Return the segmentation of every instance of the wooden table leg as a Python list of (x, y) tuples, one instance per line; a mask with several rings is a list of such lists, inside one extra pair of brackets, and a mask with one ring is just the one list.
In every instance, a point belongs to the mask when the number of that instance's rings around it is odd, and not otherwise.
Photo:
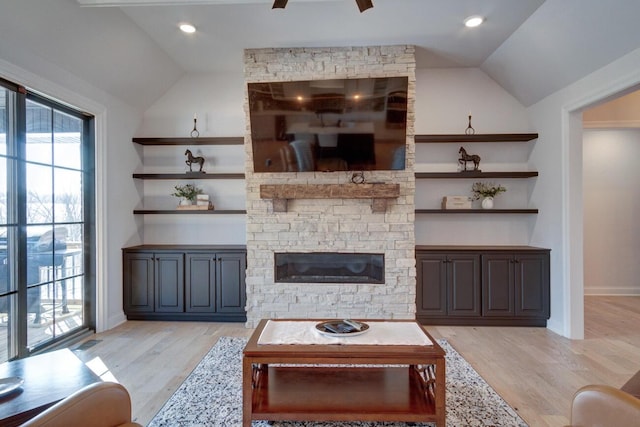
[(435, 404), (436, 418), (436, 425), (444, 427), (446, 426), (446, 414), (445, 407), (446, 395), (445, 372), (446, 367), (444, 358), (436, 359), (436, 400)]
[(251, 427), (252, 421), (252, 408), (253, 386), (253, 379), (252, 364), (250, 359), (246, 357), (243, 357), (243, 383), (242, 387), (243, 399), (243, 427)]

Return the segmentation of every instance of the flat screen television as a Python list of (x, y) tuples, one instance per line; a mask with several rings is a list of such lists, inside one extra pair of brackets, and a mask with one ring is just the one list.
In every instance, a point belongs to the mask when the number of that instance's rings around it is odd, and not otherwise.
[(389, 77), (385, 78), (367, 78), (248, 83), (248, 90), (254, 172), (357, 171), (390, 170), (401, 170), (405, 169), (406, 145), (407, 93), (408, 77)]

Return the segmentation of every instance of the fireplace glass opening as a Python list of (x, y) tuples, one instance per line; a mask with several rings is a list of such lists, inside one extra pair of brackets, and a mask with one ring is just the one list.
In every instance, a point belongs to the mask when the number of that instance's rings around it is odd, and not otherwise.
[(384, 254), (355, 253), (275, 253), (275, 282), (324, 283), (353, 283), (384, 284)]

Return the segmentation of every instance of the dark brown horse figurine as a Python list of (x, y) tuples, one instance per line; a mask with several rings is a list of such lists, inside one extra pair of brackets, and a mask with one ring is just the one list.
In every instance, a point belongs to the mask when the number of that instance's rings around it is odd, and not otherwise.
[(203, 165), (205, 161), (204, 157), (199, 156), (195, 157), (193, 156), (191, 151), (187, 149), (184, 154), (187, 155), (187, 159), (185, 162), (188, 166), (189, 164), (190, 171), (192, 171), (192, 164), (194, 163), (199, 164), (199, 172), (202, 172)]
[(478, 169), (481, 158), (477, 155), (469, 155), (463, 147), (460, 147), (459, 152), (461, 156), (458, 161), (460, 165), (461, 164), (464, 165), (464, 171), (467, 171), (467, 162), (471, 161), (474, 165), (474, 171), (477, 171)]

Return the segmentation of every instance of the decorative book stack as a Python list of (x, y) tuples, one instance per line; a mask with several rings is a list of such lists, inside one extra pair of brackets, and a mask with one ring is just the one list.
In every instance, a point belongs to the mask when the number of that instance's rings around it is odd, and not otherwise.
[(205, 194), (197, 194), (196, 204), (200, 209), (213, 210), (213, 206), (209, 199), (209, 195)]
[(442, 202), (442, 209), (472, 209), (472, 202), (470, 197), (466, 196), (444, 196)]
[(213, 204), (209, 200), (209, 195), (197, 194), (196, 204), (192, 205), (182, 205), (178, 206), (178, 210), (214, 210)]

